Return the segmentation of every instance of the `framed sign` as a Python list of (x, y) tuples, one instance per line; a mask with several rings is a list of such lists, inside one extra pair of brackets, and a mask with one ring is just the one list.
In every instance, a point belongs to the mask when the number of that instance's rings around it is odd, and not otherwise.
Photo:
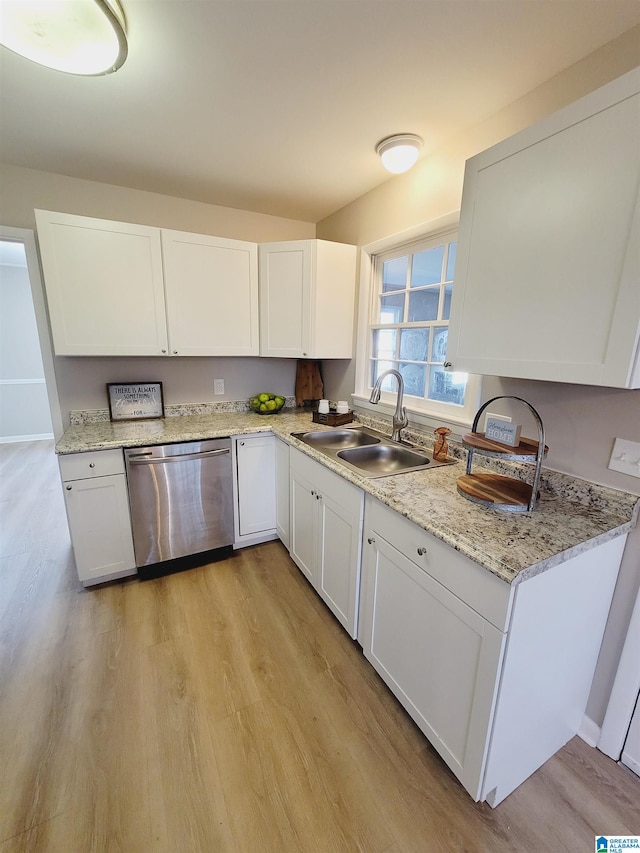
[(142, 383), (107, 383), (110, 415), (112, 421), (160, 418), (164, 416), (162, 382), (144, 382)]

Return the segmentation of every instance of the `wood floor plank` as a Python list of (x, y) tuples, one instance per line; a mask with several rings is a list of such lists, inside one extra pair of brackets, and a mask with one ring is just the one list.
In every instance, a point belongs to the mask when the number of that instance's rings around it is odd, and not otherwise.
[(233, 841), (229, 833), (229, 821), (222, 793), (222, 788), (205, 712), (197, 703), (197, 691), (193, 685), (196, 677), (188, 638), (182, 637), (152, 646), (146, 652), (148, 663), (148, 701), (155, 712), (148, 733), (152, 746), (149, 766), (152, 813), (152, 849), (169, 852), (178, 850), (211, 851), (233, 851)]

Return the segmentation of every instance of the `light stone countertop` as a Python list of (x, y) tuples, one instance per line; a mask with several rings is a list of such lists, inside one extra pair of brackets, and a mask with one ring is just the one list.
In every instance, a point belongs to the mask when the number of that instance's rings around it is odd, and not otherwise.
[[(255, 432), (270, 431), (359, 487), (508, 583), (518, 583), (634, 528), (640, 508), (639, 497), (542, 468), (541, 498), (532, 513), (513, 513), (496, 511), (467, 500), (457, 493), (456, 478), (465, 472), (464, 449), (450, 442), (452, 453), (461, 457), (456, 465), (371, 479), (360, 476), (293, 437), (290, 433), (314, 429), (332, 429), (313, 424), (311, 412), (285, 409), (275, 416), (262, 416), (249, 412), (230, 411), (205, 414), (187, 414), (150, 421), (77, 423), (68, 428), (55, 447), (59, 454), (198, 440)], [(408, 429), (404, 436), (410, 441), (420, 441), (420, 434)], [(381, 422), (367, 424), (389, 432)], [(474, 468), (481, 467), (481, 457), (475, 455)], [(424, 444), (433, 446), (429, 434), (425, 433)], [(506, 463), (501, 463), (500, 471), (504, 473)]]

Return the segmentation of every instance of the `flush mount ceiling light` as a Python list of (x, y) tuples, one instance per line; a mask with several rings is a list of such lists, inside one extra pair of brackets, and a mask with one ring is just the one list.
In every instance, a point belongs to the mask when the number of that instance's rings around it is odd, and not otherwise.
[(53, 69), (73, 74), (92, 76), (108, 74), (121, 67), (127, 56), (127, 45), (124, 14), (117, 0), (0, 0), (0, 44), (35, 62)]
[(422, 138), (414, 134), (397, 134), (383, 139), (377, 144), (376, 149), (386, 169), (391, 172), (397, 174), (404, 172), (411, 168), (417, 160), (423, 143)]

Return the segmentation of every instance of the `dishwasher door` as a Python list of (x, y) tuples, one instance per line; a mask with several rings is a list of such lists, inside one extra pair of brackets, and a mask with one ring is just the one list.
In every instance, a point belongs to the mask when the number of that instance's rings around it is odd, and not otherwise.
[(229, 438), (126, 449), (125, 453), (136, 565), (140, 567), (231, 545), (234, 537), (231, 442)]

